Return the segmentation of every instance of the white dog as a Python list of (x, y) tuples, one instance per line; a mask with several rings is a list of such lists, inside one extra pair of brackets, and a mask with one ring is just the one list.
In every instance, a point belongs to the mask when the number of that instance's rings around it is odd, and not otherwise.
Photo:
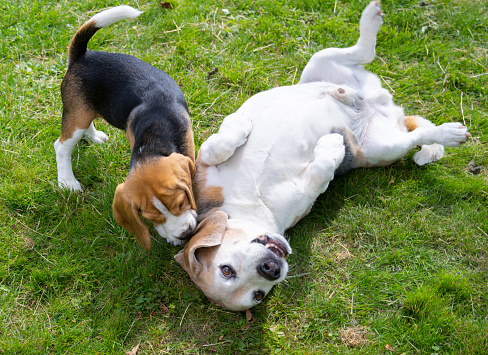
[(395, 105), (389, 92), (381, 87), (381, 83), (377, 76), (364, 70), (362, 65), (374, 60), (376, 36), (382, 22), (382, 13), (378, 2), (372, 2), (365, 8), (360, 21), (360, 38), (355, 46), (343, 49), (331, 48), (316, 53), (307, 64), (297, 85), (275, 88), (252, 97), (236, 112), (225, 118), (217, 134), (210, 137), (201, 147), (197, 161), (194, 190), (201, 222), (192, 238), (175, 258), (189, 274), (191, 278), (212, 302), (232, 310), (246, 310), (259, 303), (273, 286), (284, 279), (288, 270), (286, 258), (291, 252), (290, 246), (283, 236), (284, 232), (307, 214), (318, 196), (325, 191), (334, 176), (355, 168), (382, 166), (399, 160), (415, 147), (422, 146), (413, 158), (420, 166), (441, 159), (445, 147), (458, 147), (471, 136), (460, 123), (447, 123), (437, 126), (422, 117), (405, 115), (402, 108)]

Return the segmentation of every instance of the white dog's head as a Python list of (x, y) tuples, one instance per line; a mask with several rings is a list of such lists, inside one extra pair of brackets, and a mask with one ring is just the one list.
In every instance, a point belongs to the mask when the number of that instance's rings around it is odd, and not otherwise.
[(288, 271), (288, 265), (285, 259), (292, 252), (288, 243), (282, 236), (273, 234), (249, 235), (241, 229), (227, 227), (228, 216), (223, 212), (219, 211), (213, 213), (199, 224), (194, 234), (185, 247), (175, 258), (178, 262), (188, 273), (193, 281), (204, 293), (210, 301), (227, 309), (235, 311), (241, 311), (246, 310), (260, 303), (273, 286), (284, 279)]

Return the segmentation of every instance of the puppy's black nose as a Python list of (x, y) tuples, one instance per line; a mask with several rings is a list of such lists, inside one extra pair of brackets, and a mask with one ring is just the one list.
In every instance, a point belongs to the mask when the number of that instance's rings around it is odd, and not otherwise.
[(270, 260), (268, 261), (262, 262), (262, 263), (258, 265), (257, 270), (260, 275), (271, 281), (275, 280), (279, 278), (281, 273), (281, 268), (276, 261)]

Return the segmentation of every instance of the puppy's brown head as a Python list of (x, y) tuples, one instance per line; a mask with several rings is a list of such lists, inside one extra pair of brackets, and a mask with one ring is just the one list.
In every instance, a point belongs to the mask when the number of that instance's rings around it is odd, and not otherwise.
[(151, 221), (159, 234), (175, 244), (179, 243), (196, 227), (196, 206), (192, 190), (192, 178), (195, 172), (195, 167), (193, 162), (189, 157), (174, 153), (167, 157), (159, 157), (147, 160), (139, 164), (129, 172), (126, 182), (118, 185), (115, 192), (113, 204), (113, 211), (116, 221), (128, 231), (135, 235), (136, 239), (143, 249), (151, 250), (151, 243), (149, 229), (140, 216)]
[(197, 287), (201, 289), (210, 301), (225, 308), (236, 311), (246, 310), (260, 303), (273, 286), (284, 279), (288, 271), (288, 265), (285, 259), (291, 251), (288, 242), (281, 236), (267, 233), (263, 234), (258, 234), (239, 228), (229, 228), (227, 215), (220, 210), (211, 214), (199, 224), (193, 235), (182, 251), (175, 256), (176, 261), (183, 267)]

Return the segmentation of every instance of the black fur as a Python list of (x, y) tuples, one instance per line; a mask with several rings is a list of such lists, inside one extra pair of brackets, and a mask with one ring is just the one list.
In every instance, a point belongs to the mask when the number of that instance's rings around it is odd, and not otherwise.
[[(84, 102), (100, 114), (104, 119), (117, 128), (132, 131), (134, 136), (134, 145), (131, 156), (131, 168), (139, 161), (158, 156), (167, 156), (174, 152), (186, 155), (187, 137), (187, 130), (191, 129), (189, 120), (188, 107), (184, 95), (176, 82), (166, 73), (137, 58), (125, 54), (88, 51), (78, 57), (69, 67), (65, 78), (80, 80), (81, 90)], [(64, 79), (61, 88), (62, 94), (66, 87)]]

